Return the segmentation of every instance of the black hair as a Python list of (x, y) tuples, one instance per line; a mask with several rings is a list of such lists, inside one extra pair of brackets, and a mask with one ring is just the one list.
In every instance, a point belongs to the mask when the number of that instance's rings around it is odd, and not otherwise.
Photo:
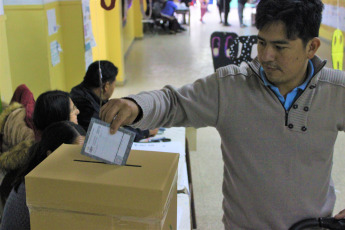
[(61, 121), (65, 121), (70, 119), (70, 95), (66, 92), (58, 90), (48, 91), (40, 95), (37, 99), (35, 105), (33, 116), (33, 121), (35, 126), (38, 130), (42, 131), (51, 124), (55, 122)]
[(21, 167), (16, 174), (14, 185), (16, 191), (22, 182), (27, 174), (45, 159), (47, 156), (48, 151), (52, 152), (56, 150), (61, 144), (73, 144), (79, 136), (85, 136), (86, 134), (85, 130), (80, 126), (70, 121), (59, 121), (61, 122), (56, 122), (50, 125), (43, 131), (41, 140), (30, 147), (29, 152), (29, 156), (28, 163)]
[(310, 39), (319, 36), (319, 29), (321, 24), (322, 16), (322, 11), (324, 6), (321, 0), (261, 0), (257, 6), (256, 15), (255, 22), (256, 20), (256, 28), (260, 30), (267, 25), (276, 22), (280, 21), (284, 23), (286, 27), (286, 35), (288, 39), (293, 39), (298, 38), (302, 39), (305, 46)]
[(99, 72), (99, 65), (100, 65), (102, 76), (102, 84), (104, 84), (108, 82), (110, 83), (114, 82), (118, 73), (118, 69), (112, 62), (104, 60), (99, 60), (101, 61), (96, 61), (91, 64), (90, 64), (84, 77), (83, 84), (88, 88), (92, 89), (100, 87)]

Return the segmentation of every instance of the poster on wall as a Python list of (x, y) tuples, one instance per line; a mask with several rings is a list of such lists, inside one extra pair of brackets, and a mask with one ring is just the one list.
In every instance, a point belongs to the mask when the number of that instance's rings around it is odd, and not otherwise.
[(84, 37), (85, 57), (85, 67), (86, 71), (88, 67), (93, 61), (92, 50), (93, 49), (91, 48), (96, 46), (96, 43), (93, 35), (91, 18), (90, 13), (90, 1), (88, 0), (82, 0), (83, 23), (84, 27)]
[(335, 5), (325, 4), (324, 7), (322, 18), (322, 24), (332, 27), (337, 28), (345, 32), (345, 8), (343, 7), (339, 7), (339, 8)]
[(3, 0), (0, 0), (0, 15), (4, 15), (3, 2)]
[(62, 52), (62, 50), (60, 44), (56, 40), (52, 42), (51, 41), (50, 46), (51, 58), (52, 66), (55, 66), (60, 63), (60, 52)]
[(47, 13), (48, 29), (48, 34), (49, 36), (53, 34), (57, 33), (58, 27), (56, 21), (56, 16), (55, 9), (49, 9), (51, 10), (47, 10), (46, 15)]

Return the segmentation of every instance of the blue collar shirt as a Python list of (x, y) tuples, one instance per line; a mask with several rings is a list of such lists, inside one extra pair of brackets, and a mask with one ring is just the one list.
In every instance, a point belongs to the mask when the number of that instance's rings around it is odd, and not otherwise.
[(294, 89), (286, 95), (286, 98), (283, 97), (280, 92), (278, 88), (269, 82), (266, 77), (264, 70), (261, 66), (260, 69), (260, 76), (266, 86), (268, 86), (276, 95), (280, 101), (283, 105), (286, 111), (289, 110), (295, 100), (295, 99), (300, 93), (304, 91), (307, 85), (313, 76), (314, 74), (314, 68), (312, 63), (309, 59), (307, 70), (308, 77), (304, 82), (304, 83)]

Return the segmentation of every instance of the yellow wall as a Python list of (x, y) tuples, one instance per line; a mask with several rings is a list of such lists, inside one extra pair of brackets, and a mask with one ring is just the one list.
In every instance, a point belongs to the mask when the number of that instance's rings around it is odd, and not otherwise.
[[(125, 84), (126, 79), (125, 72), (124, 58), (135, 38), (139, 38), (143, 36), (141, 18), (140, 4), (139, 0), (134, 0), (131, 7), (127, 12), (127, 18), (125, 27), (122, 23), (122, 10), (121, 1), (117, 0), (114, 9), (108, 11), (103, 9), (100, 5), (98, 0), (90, 0), (92, 27), (97, 46), (92, 49), (93, 55), (93, 60), (105, 59), (114, 63), (119, 69), (119, 73), (117, 77), (117, 84)], [(110, 4), (109, 0), (105, 2)]]
[[(51, 78), (50, 79), (50, 89), (57, 89), (66, 90), (66, 86), (65, 69), (64, 64), (65, 66), (65, 61), (64, 57), (65, 51), (65, 45), (63, 39), (62, 27), (63, 28), (61, 21), (61, 15), (60, 11), (59, 2), (56, 2), (44, 5), (44, 12), (51, 9), (55, 9), (56, 17), (56, 21), (57, 25), (62, 26), (58, 29), (57, 33), (52, 34), (49, 37), (47, 32), (45, 36), (46, 40), (46, 48), (48, 52), (49, 70), (49, 75), (45, 77)], [(50, 44), (54, 41), (58, 41), (58, 42), (61, 46), (63, 52), (59, 54), (60, 58), (60, 63), (54, 66), (52, 64), (50, 50)], [(47, 20), (45, 20), (45, 23), (47, 23)], [(47, 26), (45, 26), (46, 28), (47, 30)]]
[(6, 102), (9, 103), (13, 94), (11, 77), (8, 54), (7, 42), (6, 29), (5, 20), (6, 22), (6, 16), (4, 15), (0, 15), (0, 86), (1, 100)]
[[(84, 39), (81, 0), (71, 1), (56, 1), (48, 4), (34, 5), (25, 5), (5, 6), (5, 10), (7, 17), (7, 31), (9, 56), (12, 82), (13, 89), (20, 84), (26, 84), (33, 93), (36, 98), (43, 92), (48, 90), (57, 89), (68, 91), (74, 86), (81, 82), (85, 73)], [(49, 35), (48, 30), (47, 10), (55, 9), (56, 21), (57, 25), (60, 26), (56, 33)], [(52, 65), (50, 45), (52, 41), (57, 41), (63, 50), (59, 54), (60, 62), (54, 66)]]
[[(143, 38), (144, 34), (143, 33), (143, 28), (142, 19), (143, 17), (140, 6), (140, 2), (139, 0), (137, 1), (133, 1), (132, 10), (133, 10), (134, 32), (134, 37), (137, 38)], [(146, 2), (147, 1), (143, 0), (144, 6), (144, 11), (146, 8)]]
[(134, 25), (133, 20), (134, 22), (134, 16), (133, 5), (128, 9), (127, 14), (127, 20), (125, 25), (123, 28), (123, 48), (125, 52), (125, 54), (128, 50), (134, 39)]
[(98, 0), (90, 0), (91, 19), (92, 23), (92, 28), (97, 45), (92, 50), (93, 56), (93, 60), (108, 60), (114, 63), (114, 65), (118, 67), (119, 71), (117, 78), (117, 84), (125, 84), (124, 67), (124, 55), (122, 33), (123, 33), (121, 11), (121, 1), (116, 1), (115, 7), (111, 10), (104, 10), (100, 5)]
[(12, 87), (15, 88), (22, 83), (26, 84), (36, 97), (41, 93), (51, 88), (50, 75), (49, 66), (50, 66), (47, 40), (46, 17), (46, 13), (42, 5), (36, 5), (34, 6), (26, 6), (26, 10), (23, 10), (23, 6), (6, 6), (4, 7), (7, 18), (6, 27), (7, 25), (7, 34), (9, 58), (10, 67), (12, 82)]
[(60, 4), (61, 29), (63, 41), (63, 50), (65, 73), (64, 79), (65, 77), (66, 90), (69, 92), (71, 89), (82, 81), (86, 70), (84, 54), (85, 56), (84, 41), (83, 17), (82, 10), (81, 1), (72, 1), (66, 2), (62, 1)]
[[(25, 83), (37, 98), (42, 92), (53, 89), (58, 89), (68, 91), (74, 86), (80, 83), (85, 73), (85, 57), (83, 20), (81, 0), (66, 0), (62, 1), (56, 0), (47, 4), (30, 5), (23, 5), (27, 2), (23, 0), (21, 5), (4, 5), (7, 20), (5, 25), (5, 16), (0, 16), (0, 44), (1, 50), (0, 54), (1, 66), (0, 91), (4, 99), (9, 99), (17, 86)], [(124, 63), (125, 55), (135, 38), (143, 37), (142, 30), (140, 4), (139, 0), (134, 0), (132, 6), (128, 11), (126, 27), (122, 25), (121, 1), (117, 0), (115, 8), (109, 11), (103, 9), (100, 5), (100, 0), (90, 0), (92, 26), (97, 46), (92, 49), (94, 60), (105, 59), (112, 61), (120, 70), (116, 81), (120, 84), (125, 84), (125, 74)], [(55, 8), (57, 25), (61, 26), (55, 34), (48, 36), (48, 29), (47, 10)], [(60, 63), (54, 66), (52, 64), (50, 46), (51, 42), (56, 40), (61, 46)], [(107, 4), (111, 0), (106, 0)]]

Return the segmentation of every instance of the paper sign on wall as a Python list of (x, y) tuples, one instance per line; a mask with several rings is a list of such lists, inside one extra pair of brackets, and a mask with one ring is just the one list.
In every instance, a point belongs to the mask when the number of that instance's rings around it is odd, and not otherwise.
[(51, 10), (47, 10), (47, 14), (48, 28), (48, 34), (49, 36), (57, 32), (58, 28), (58, 27), (56, 23), (56, 16), (55, 9), (49, 9)]
[(85, 52), (85, 67), (87, 71), (88, 66), (93, 62), (92, 50), (93, 49), (91, 48), (96, 46), (96, 43), (93, 35), (91, 18), (90, 9), (90, 1), (88, 0), (82, 0), (83, 23), (84, 27), (84, 32)]
[(3, 0), (0, 0), (0, 15), (4, 15), (3, 2)]
[(58, 65), (56, 64), (60, 63), (60, 57), (59, 53), (63, 51), (62, 50), (60, 45), (56, 40), (50, 43), (51, 60), (53, 66)]

